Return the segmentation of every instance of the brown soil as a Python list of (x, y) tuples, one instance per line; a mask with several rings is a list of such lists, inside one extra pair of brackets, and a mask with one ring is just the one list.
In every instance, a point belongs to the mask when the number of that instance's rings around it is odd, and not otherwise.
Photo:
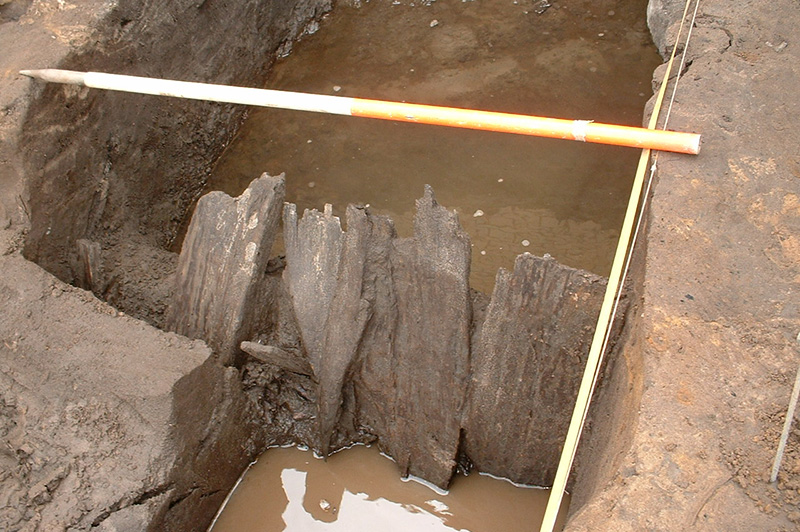
[[(179, 220), (218, 152), (236, 128), (242, 113), (224, 105), (187, 109), (165, 100), (142, 106), (114, 95), (100, 96), (67, 87), (44, 87), (18, 75), (19, 69), (53, 67), (84, 69), (88, 66), (159, 75), (176, 78), (239, 78), (242, 84), (257, 84), (280, 47), (300, 35), (306, 24), (331, 6), (325, 1), (283, 2), (263, 10), (260, 2), (177, 2), (12, 0), (0, 2), (0, 269), (0, 524), (1, 530), (203, 530), (243, 468), (275, 436), (262, 433), (282, 428), (248, 426), (250, 415), (238, 370), (217, 365), (205, 344), (152, 328), (141, 319), (159, 322), (176, 256), (164, 251), (172, 220)], [(101, 261), (107, 273), (88, 283), (116, 309), (68, 282), (85, 284), (75, 250), (78, 238), (102, 245)], [(260, 30), (264, 37), (245, 46), (235, 38), (218, 47), (215, 31), (250, 40)], [(94, 97), (104, 99), (101, 112)]]
[[(413, 205), (426, 184), (434, 188), (438, 202), (459, 213), (459, 220), (471, 240), (470, 287), (491, 294), (498, 268), (511, 269), (519, 253), (548, 254), (565, 265), (608, 276), (639, 152), (627, 148), (485, 132), (262, 108), (253, 110), (210, 174), (207, 188), (238, 196), (260, 172), (286, 173), (287, 200), (297, 204), (299, 212), (332, 203), (334, 215), (343, 215), (348, 204), (369, 204), (375, 213), (391, 216), (400, 237), (413, 233)], [(344, 5), (325, 17), (317, 33), (304, 37), (287, 57), (276, 62), (267, 82), (268, 88), (560, 117), (587, 118), (617, 124), (640, 125), (643, 107), (651, 95), (650, 79), (660, 61), (645, 21), (646, 0), (572, 0), (532, 9), (530, 2), (438, 0), (431, 4), (377, 0), (357, 8)]]
[[(572, 530), (796, 530), (800, 522), (797, 469), (800, 450), (800, 431), (795, 427), (777, 486), (768, 481), (798, 361), (800, 256), (797, 245), (800, 226), (800, 164), (794, 139), (799, 132), (800, 104), (790, 94), (800, 78), (800, 48), (794, 37), (800, 18), (795, 2), (735, 3), (707, 1), (701, 4), (669, 124), (670, 128), (703, 133), (702, 152), (696, 157), (661, 154), (647, 218), (649, 226), (646, 242), (641, 242), (642, 307), (637, 330), (643, 357), (641, 405), (632, 443), (608, 484), (572, 520)], [(649, 19), (657, 44), (665, 54), (678, 27), (673, 22), (684, 8), (675, 2), (651, 2)]]
[[(82, 152), (69, 147), (76, 123), (59, 124), (71, 105), (86, 106), (86, 123), (101, 123), (90, 105), (96, 97), (60, 88), (42, 88), (17, 75), (19, 68), (86, 65), (101, 57), (96, 69), (158, 56), (165, 66), (151, 75), (210, 76), (238, 57), (187, 56), (187, 45), (174, 40), (170, 53), (144, 50), (139, 39), (126, 39), (126, 32), (160, 28), (163, 38), (179, 35), (169, 23), (207, 9), (229, 9), (214, 2), (177, 2), (138, 13), (135, 2), (13, 0), (0, 4), (0, 264), (2, 270), (0, 330), (0, 528), (11, 530), (63, 529), (138, 530), (166, 508), (187, 518), (200, 507), (205, 516), (224, 497), (225, 482), (215, 486), (202, 474), (213, 466), (234, 475), (243, 459), (224, 456), (225, 443), (234, 448), (233, 412), (244, 402), (230, 390), (236, 380), (229, 370), (203, 366), (207, 348), (127, 317), (22, 258), (21, 250), (69, 282), (75, 278), (71, 246), (89, 224), (110, 235), (104, 246), (139, 233), (155, 251), (167, 246), (194, 191), (179, 185), (209, 171), (204, 149), (216, 149), (208, 132), (223, 122), (230, 137), (238, 119), (230, 110), (217, 110), (204, 129), (200, 112), (188, 115), (171, 104), (118, 115), (127, 129), (143, 115), (163, 118), (166, 129), (91, 132), (117, 141)], [(586, 489), (576, 495), (570, 530), (793, 530), (800, 524), (800, 431), (794, 430), (778, 484), (770, 486), (768, 478), (798, 360), (800, 257), (800, 163), (797, 153), (800, 105), (793, 95), (800, 78), (800, 43), (795, 41), (800, 15), (792, 0), (763, 3), (707, 0), (700, 9), (669, 127), (703, 133), (703, 150), (698, 157), (661, 154), (635, 276), (641, 288), (638, 322), (619, 365), (625, 370), (612, 384), (628, 405), (588, 434), (587, 444), (599, 449), (605, 433), (611, 449), (586, 468)], [(665, 54), (683, 7), (667, 0), (652, 0), (649, 19), (656, 43)], [(139, 164), (154, 172), (175, 165), (158, 189), (140, 189), (136, 181), (103, 189), (112, 177), (130, 172)], [(95, 192), (83, 198), (52, 187), (59, 179)], [(148, 196), (181, 189), (175, 204), (148, 205)], [(272, 52), (303, 29), (300, 23), (271, 42)], [(184, 139), (168, 125), (177, 121), (198, 136)], [(183, 153), (176, 141), (193, 145), (188, 162), (169, 159)], [(192, 471), (191, 482), (172, 477), (173, 468)], [(119, 143), (141, 148), (131, 156), (119, 155)], [(202, 423), (174, 416), (176, 405)], [(230, 19), (249, 20), (247, 12), (230, 12)], [(245, 441), (249, 453), (257, 452), (257, 442)], [(104, 95), (111, 110), (121, 101)]]

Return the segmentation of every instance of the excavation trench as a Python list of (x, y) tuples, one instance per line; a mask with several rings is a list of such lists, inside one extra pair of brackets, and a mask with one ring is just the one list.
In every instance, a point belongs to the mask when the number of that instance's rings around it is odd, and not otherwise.
[[(220, 160), (242, 122), (244, 110), (233, 106), (111, 93), (54, 85), (40, 87), (25, 120), (22, 141), (29, 191), (30, 228), (23, 254), (59, 278), (90, 291), (120, 310), (164, 330), (206, 341), (214, 356), (175, 384), (170, 439), (177, 455), (166, 483), (145, 498), (167, 495), (151, 516), (151, 528), (188, 529), (206, 525), (246, 464), (270, 445), (305, 444), (324, 455), (354, 443), (374, 444), (396, 461), (401, 471), (447, 488), (457, 469), (481, 471), (527, 485), (550, 485), (591, 339), (636, 154), (610, 149), (460, 133), (439, 137), (439, 131), (387, 124), (380, 133), (326, 119), (255, 113)], [(336, 6), (333, 25), (361, 24), (375, 47), (387, 46), (395, 61), (380, 74), (397, 79), (396, 85), (352, 76), (373, 54), (366, 48), (355, 49), (357, 60), (323, 75), (313, 61), (327, 48), (350, 52), (314, 35), (330, 3), (310, 0), (294, 2), (178, 3), (169, 7), (122, 1), (98, 21), (99, 43), (80, 47), (56, 67), (262, 87), (276, 56), (288, 54), (299, 35), (312, 52), (302, 69), (279, 65), (277, 85), (315, 92), (360, 91), (360, 95), (638, 124), (655, 60), (645, 29), (643, 2), (560, 2), (513, 6), (504, 38), (489, 31), (488, 17), (502, 17), (479, 2), (441, 1), (409, 5)], [(570, 487), (576, 508), (585, 502), (624, 448), (635, 411), (638, 350), (624, 311), (615, 324), (613, 346)], [(398, 47), (409, 38), (381, 45), (380, 26), (366, 16), (380, 9), (393, 32), (398, 21), (423, 27), (430, 42), (418, 49)], [(513, 82), (527, 86), (528, 62), (555, 76), (536, 106)], [(639, 62), (635, 82), (618, 82), (633, 60)], [(614, 62), (596, 50), (599, 45), (624, 50)], [(402, 60), (427, 51), (434, 66)], [(509, 49), (538, 47), (539, 53), (513, 58)], [(562, 72), (571, 62), (584, 70), (574, 79)], [(368, 161), (367, 170), (348, 165), (357, 157)], [(267, 159), (251, 156), (259, 140)], [(586, 93), (602, 93), (602, 105)]]

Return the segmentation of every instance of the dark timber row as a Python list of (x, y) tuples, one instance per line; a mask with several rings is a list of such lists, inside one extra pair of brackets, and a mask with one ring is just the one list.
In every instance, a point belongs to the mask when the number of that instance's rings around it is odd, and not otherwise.
[[(310, 424), (306, 443), (325, 455), (351, 442), (375, 442), (396, 460), (403, 472), (446, 487), (459, 464), (528, 484), (549, 485), (552, 481), (605, 288), (604, 278), (561, 265), (551, 257), (518, 256), (513, 272), (500, 270), (491, 300), (469, 289), (470, 245), (455, 213), (438, 205), (429, 186), (418, 201), (413, 237), (398, 239), (392, 221), (363, 207), (348, 206), (345, 232), (328, 205), (322, 213), (312, 209), (299, 218), (293, 204), (284, 205), (284, 178), (263, 175), (237, 199), (215, 191), (200, 200), (180, 256), (174, 301), (168, 320), (171, 330), (206, 341), (227, 365), (237, 360), (310, 381), (301, 393), (314, 415), (295, 414), (296, 422)], [(276, 275), (268, 258), (278, 231), (281, 206), (286, 254), (282, 277)]]

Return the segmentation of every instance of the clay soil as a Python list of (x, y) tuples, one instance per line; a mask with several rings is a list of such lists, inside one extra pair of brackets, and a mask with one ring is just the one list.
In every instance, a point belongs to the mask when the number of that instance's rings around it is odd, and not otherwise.
[[(800, 9), (795, 1), (741, 2), (702, 1), (669, 121), (669, 128), (703, 133), (702, 151), (698, 157), (660, 154), (634, 274), (640, 298), (634, 333), (626, 350), (628, 399), (636, 405), (617, 425), (629, 427), (628, 436), (615, 441), (584, 494), (576, 500), (568, 530), (796, 530), (800, 524), (800, 425), (793, 430), (777, 485), (768, 480), (800, 354), (800, 161), (796, 140), (800, 135), (800, 105), (795, 95), (800, 78)], [(168, 479), (169, 462), (136, 452), (138, 441), (163, 441), (171, 420), (168, 396), (174, 383), (208, 357), (204, 345), (157, 331), (55, 278), (21, 256), (30, 229), (30, 182), (20, 140), (30, 100), (39, 94), (17, 70), (44, 65), (95, 38), (85, 27), (105, 15), (102, 2), (0, 1), (0, 305), (0, 524), (14, 530), (62, 529), (141, 530), (167, 496), (190, 501), (194, 490), (171, 494), (180, 487)], [(652, 0), (648, 22), (662, 55), (669, 53), (683, 6), (667, 0)], [(116, 367), (118, 353), (146, 353), (147, 366), (134, 371)], [(150, 477), (147, 490), (128, 479)]]
[[(697, 157), (660, 154), (647, 217), (648, 225), (641, 276), (643, 304), (638, 329), (643, 355), (641, 404), (632, 444), (610, 484), (573, 518), (572, 530), (796, 530), (800, 524), (798, 480), (800, 452), (800, 428), (794, 428), (777, 485), (767, 482), (800, 356), (798, 290), (800, 279), (800, 164), (796, 141), (800, 106), (791, 93), (800, 78), (800, 44), (796, 40), (800, 11), (795, 2), (741, 3), (702, 1), (669, 123), (670, 128), (703, 133), (702, 151)], [(662, 54), (669, 50), (678, 26), (671, 22), (684, 7), (672, 2), (651, 2), (648, 20)]]

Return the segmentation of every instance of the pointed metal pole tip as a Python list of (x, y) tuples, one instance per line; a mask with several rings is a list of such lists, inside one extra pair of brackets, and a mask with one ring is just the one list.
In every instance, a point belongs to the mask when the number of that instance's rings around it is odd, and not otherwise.
[(67, 70), (49, 69), (41, 69), (37, 70), (21, 70), (19, 74), (32, 78), (50, 82), (73, 84), (83, 85), (85, 73)]

